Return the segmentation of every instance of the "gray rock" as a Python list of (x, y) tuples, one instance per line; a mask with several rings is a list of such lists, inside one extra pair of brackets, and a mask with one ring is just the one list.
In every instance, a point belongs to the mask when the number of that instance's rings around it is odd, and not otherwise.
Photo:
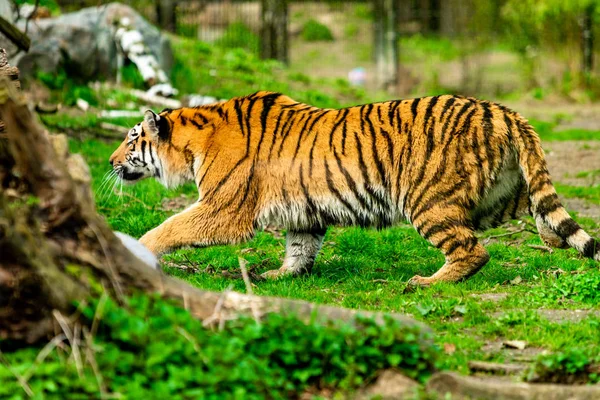
[(133, 254), (140, 260), (150, 267), (154, 269), (160, 269), (158, 260), (155, 255), (151, 252), (142, 244), (134, 238), (124, 233), (116, 231), (115, 234), (121, 241), (124, 246)]
[[(86, 80), (115, 77), (117, 69), (117, 48), (114, 37), (116, 23), (123, 18), (128, 18), (132, 26), (142, 34), (144, 43), (149, 50), (156, 58), (161, 68), (168, 72), (172, 64), (173, 57), (169, 39), (130, 7), (119, 3), (111, 3), (103, 6), (86, 8), (73, 13), (64, 14), (55, 18), (41, 19), (29, 24), (28, 34), (33, 42), (29, 53), (20, 53), (13, 62), (20, 68), (22, 77), (32, 76), (37, 69), (51, 73), (56, 72), (63, 67), (70, 76)], [(24, 21), (20, 21), (17, 26), (24, 29)]]

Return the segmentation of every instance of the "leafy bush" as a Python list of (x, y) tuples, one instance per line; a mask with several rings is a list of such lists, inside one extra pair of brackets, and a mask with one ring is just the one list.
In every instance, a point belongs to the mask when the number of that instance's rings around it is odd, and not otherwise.
[(333, 35), (330, 29), (325, 25), (313, 19), (309, 19), (304, 25), (302, 31), (302, 38), (306, 41), (310, 42), (321, 41), (333, 41), (334, 39)]
[[(97, 306), (86, 307), (83, 312), (88, 325), (96, 314), (101, 317), (100, 328), (91, 347), (81, 350), (83, 363), (95, 364), (107, 393), (124, 393), (130, 398), (288, 398), (297, 396), (310, 387), (333, 388), (349, 391), (363, 384), (379, 370), (393, 367), (416, 379), (424, 380), (432, 368), (437, 351), (429, 342), (423, 341), (422, 333), (414, 328), (402, 326), (388, 318), (381, 326), (368, 319), (360, 319), (357, 327), (346, 325), (337, 326), (314, 323), (306, 324), (290, 316), (271, 315), (259, 324), (248, 317), (228, 322), (223, 330), (206, 329), (186, 311), (165, 301), (138, 296), (129, 299), (127, 308), (121, 308), (109, 299), (102, 310)], [(79, 376), (72, 359), (54, 351), (41, 364), (34, 361), (40, 349), (30, 348), (9, 352), (2, 348), (14, 372), (30, 375), (28, 383), (36, 396), (48, 395), (57, 398), (87, 397), (99, 394), (98, 377), (92, 368), (85, 367)], [(0, 366), (0, 396), (24, 397), (21, 387), (11, 372)]]
[(595, 383), (600, 381), (599, 371), (593, 372), (594, 367), (594, 359), (581, 349), (576, 348), (572, 348), (564, 351), (548, 354), (543, 354), (539, 356), (529, 373), (528, 380), (532, 381), (541, 382), (566, 383), (567, 384), (592, 382)]
[(553, 296), (556, 298), (566, 298), (585, 303), (593, 304), (597, 304), (600, 299), (600, 275), (595, 271), (589, 271), (589, 272), (572, 275), (567, 275), (559, 278), (553, 288), (554, 289)]
[(82, 82), (79, 82), (71, 79), (65, 71), (61, 69), (58, 73), (54, 74), (38, 71), (36, 74), (37, 79), (49, 88), (52, 92), (52, 100), (58, 102), (71, 106), (75, 104), (78, 98), (81, 98), (94, 106), (98, 104), (98, 98), (95, 92), (89, 87)]

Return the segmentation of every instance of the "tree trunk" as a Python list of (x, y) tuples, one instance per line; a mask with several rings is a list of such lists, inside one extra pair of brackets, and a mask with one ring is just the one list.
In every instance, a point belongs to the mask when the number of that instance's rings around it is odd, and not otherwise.
[[(316, 316), (318, 320), (353, 322), (358, 312), (340, 308), (315, 305), (307, 302), (239, 294), (234, 292), (220, 293), (198, 290), (181, 281), (166, 276), (145, 264), (127, 250), (95, 210), (89, 184), (87, 166), (81, 157), (68, 155), (66, 139), (48, 136), (35, 121), (23, 99), (5, 78), (0, 78), (0, 117), (6, 122), (6, 134), (0, 135), (0, 255), (0, 338), (34, 342), (53, 332), (53, 309), (68, 313), (76, 301), (82, 301), (103, 291), (118, 299), (136, 291), (157, 292), (164, 298), (176, 300), (194, 316), (203, 320), (219, 320), (233, 318), (240, 314), (252, 315), (258, 318), (272, 312), (297, 315), (301, 319), (308, 321)], [(408, 325), (424, 326), (406, 316), (391, 314), (392, 318)], [(377, 313), (359, 312), (363, 315), (381, 318)]]
[(594, 48), (593, 25), (593, 16), (595, 9), (595, 3), (591, 3), (585, 10), (582, 20), (582, 75), (584, 83), (586, 87), (590, 86), (591, 77), (594, 65)]
[(162, 29), (170, 32), (175, 33), (176, 29), (176, 0), (156, 0), (156, 9), (158, 25)]
[(288, 0), (261, 0), (261, 57), (264, 59), (275, 59), (287, 64), (289, 60), (288, 47)]

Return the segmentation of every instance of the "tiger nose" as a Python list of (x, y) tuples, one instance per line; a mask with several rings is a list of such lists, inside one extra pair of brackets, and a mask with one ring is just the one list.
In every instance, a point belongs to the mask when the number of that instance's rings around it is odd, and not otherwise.
[(109, 162), (112, 167), (114, 163), (114, 160), (112, 159), (110, 159)]

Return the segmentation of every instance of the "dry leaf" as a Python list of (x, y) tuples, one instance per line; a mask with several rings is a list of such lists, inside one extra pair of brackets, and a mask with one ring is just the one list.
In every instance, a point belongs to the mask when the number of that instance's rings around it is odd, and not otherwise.
[(449, 355), (451, 355), (455, 353), (456, 349), (456, 345), (449, 343), (444, 343), (444, 352)]
[(520, 284), (523, 280), (520, 276), (518, 276), (516, 277), (509, 282), (513, 285), (517, 285)]

